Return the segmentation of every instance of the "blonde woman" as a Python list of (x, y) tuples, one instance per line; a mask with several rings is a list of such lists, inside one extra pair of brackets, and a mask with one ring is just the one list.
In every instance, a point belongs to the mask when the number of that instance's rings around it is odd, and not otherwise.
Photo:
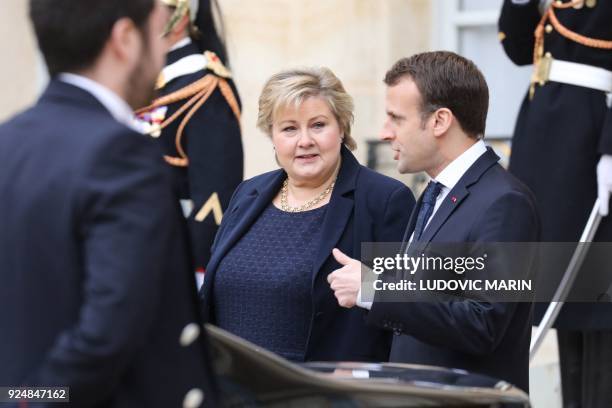
[(271, 138), (280, 169), (260, 175), (242, 183), (235, 191), (216, 238), (201, 294), (204, 318), (218, 326), (291, 360), (298, 361), (321, 360), (384, 361), (388, 359), (390, 340), (389, 333), (365, 324), (364, 311), (357, 308), (349, 310), (339, 307), (327, 280), (327, 275), (340, 266), (332, 254), (334, 247), (353, 258), (359, 258), (361, 242), (384, 241), (400, 242), (415, 201), (409, 189), (399, 182), (361, 166), (350, 151), (357, 145), (351, 135), (353, 103), (339, 79), (326, 67), (285, 71), (272, 76), (266, 84), (259, 99), (258, 127)]

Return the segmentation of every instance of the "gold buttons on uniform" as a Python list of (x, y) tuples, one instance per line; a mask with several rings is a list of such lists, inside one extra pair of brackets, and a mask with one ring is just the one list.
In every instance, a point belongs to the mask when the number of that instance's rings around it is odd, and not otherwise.
[(183, 408), (196, 408), (200, 407), (204, 399), (204, 394), (202, 390), (197, 388), (192, 388), (185, 396), (183, 402)]
[(547, 24), (545, 27), (546, 34), (547, 33), (551, 33), (553, 30), (553, 26), (551, 24)]
[(180, 336), (179, 342), (181, 346), (186, 347), (190, 345), (199, 337), (200, 333), (200, 328), (198, 324), (194, 323), (190, 323), (184, 327)]

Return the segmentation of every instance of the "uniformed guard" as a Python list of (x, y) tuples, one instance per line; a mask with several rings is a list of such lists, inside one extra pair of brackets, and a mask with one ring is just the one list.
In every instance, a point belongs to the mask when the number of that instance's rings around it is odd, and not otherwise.
[(172, 45), (168, 55), (166, 65), (159, 77), (157, 85), (161, 96), (150, 105), (138, 111), (138, 116), (146, 122), (148, 134), (162, 142), (165, 162), (172, 167), (173, 177), (180, 195), (182, 207), (189, 224), (196, 270), (202, 271), (208, 261), (215, 234), (233, 192), (243, 178), (243, 155), (240, 124), (241, 109), (238, 94), (227, 66), (227, 53), (215, 23), (215, 14), (219, 12), (216, 0), (162, 0), (173, 11), (164, 32)]
[[(529, 90), (522, 104), (513, 137), (510, 170), (534, 191), (542, 216), (542, 242), (577, 242), (596, 198), (600, 198), (600, 214), (606, 216), (609, 210), (609, 198), (612, 180), (612, 0), (565, 0), (561, 1), (505, 0), (499, 21), (500, 39), (507, 54), (513, 62), (519, 65), (535, 64)], [(564, 407), (612, 407), (612, 305), (572, 303), (564, 306), (556, 324), (559, 344)], [(595, 241), (612, 241), (612, 224), (607, 216), (601, 222)], [(584, 267), (577, 279), (588, 279), (588, 273), (597, 271)]]

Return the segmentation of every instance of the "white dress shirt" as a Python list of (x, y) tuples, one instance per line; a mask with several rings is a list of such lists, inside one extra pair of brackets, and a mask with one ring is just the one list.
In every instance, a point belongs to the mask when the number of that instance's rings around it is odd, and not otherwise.
[(83, 76), (71, 73), (60, 73), (57, 78), (63, 82), (73, 85), (89, 93), (105, 107), (115, 120), (136, 131), (142, 133), (142, 129), (137, 123), (131, 107), (120, 97), (108, 88), (95, 81)]
[(192, 42), (191, 38), (187, 36), (188, 37), (186, 37), (182, 39), (177, 42), (172, 46), (171, 47), (168, 52), (171, 52), (187, 45), (191, 43), (193, 43)]
[[(481, 140), (479, 140), (445, 167), (433, 181), (442, 184), (442, 188), (436, 199), (436, 202), (432, 213), (424, 229), (426, 229), (445, 199), (448, 194), (455, 186), (461, 178), (474, 163), (485, 153), (487, 149), (485, 143)], [(361, 301), (361, 288), (358, 294), (356, 305), (360, 307), (370, 310), (372, 306), (372, 302)], [(409, 239), (409, 243), (413, 241), (414, 231)]]
[[(433, 181), (439, 182), (442, 186), (441, 191), (436, 199), (436, 201), (433, 212), (426, 225), (425, 230), (448, 194), (455, 186), (461, 178), (467, 171), (486, 151), (486, 144), (481, 140), (479, 140), (444, 168)], [(412, 241), (413, 236), (411, 236), (410, 241)]]

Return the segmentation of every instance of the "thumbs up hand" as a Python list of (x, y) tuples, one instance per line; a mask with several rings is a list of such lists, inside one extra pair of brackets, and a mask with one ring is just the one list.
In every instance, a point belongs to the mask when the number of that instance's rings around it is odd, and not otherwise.
[(345, 254), (335, 247), (332, 253), (337, 262), (344, 266), (329, 274), (327, 278), (328, 282), (336, 297), (339, 305), (346, 308), (352, 308), (356, 303), (361, 284), (361, 262), (350, 257)]

